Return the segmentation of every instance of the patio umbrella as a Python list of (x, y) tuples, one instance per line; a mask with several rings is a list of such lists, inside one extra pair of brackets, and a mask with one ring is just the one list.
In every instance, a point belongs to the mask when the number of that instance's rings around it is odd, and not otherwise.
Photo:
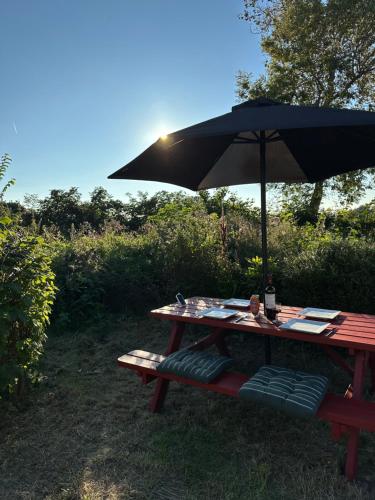
[[(259, 98), (234, 106), (231, 112), (178, 131), (158, 140), (135, 159), (111, 175), (109, 179), (132, 179), (157, 181), (175, 184), (193, 190), (198, 190), (238, 184), (261, 183), (261, 218), (262, 240), (263, 282), (266, 282), (267, 271), (266, 182), (314, 182), (357, 169), (375, 166), (375, 113), (366, 111), (290, 105), (263, 98)], [(270, 350), (267, 344), (266, 359), (270, 360)]]

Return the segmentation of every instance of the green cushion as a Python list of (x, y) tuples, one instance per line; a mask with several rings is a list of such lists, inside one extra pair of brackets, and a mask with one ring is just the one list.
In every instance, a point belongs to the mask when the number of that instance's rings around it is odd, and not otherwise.
[(230, 358), (216, 355), (202, 351), (192, 351), (188, 349), (182, 349), (170, 355), (158, 365), (157, 370), (161, 372), (172, 373), (182, 377), (191, 379), (206, 383), (210, 382), (225, 370), (233, 365), (233, 360)]
[(293, 415), (306, 417), (315, 415), (326, 393), (328, 385), (328, 380), (325, 376), (311, 374), (273, 366), (263, 366), (258, 371), (249, 381), (242, 385), (239, 391), (240, 397), (245, 399), (263, 403)]

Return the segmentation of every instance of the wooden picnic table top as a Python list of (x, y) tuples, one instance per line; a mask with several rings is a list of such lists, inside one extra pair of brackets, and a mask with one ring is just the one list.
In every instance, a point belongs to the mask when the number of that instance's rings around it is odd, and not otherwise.
[[(206, 317), (199, 317), (199, 312), (210, 307), (223, 305), (223, 299), (204, 297), (193, 297), (186, 300), (187, 305), (183, 307), (175, 303), (151, 311), (150, 316), (155, 318), (174, 321), (204, 325), (212, 327), (273, 336), (309, 342), (358, 350), (375, 352), (375, 315), (342, 312), (335, 320), (329, 322), (333, 331), (324, 332), (318, 335), (314, 334), (307, 334), (294, 331), (281, 329), (273, 324), (262, 314), (256, 320), (250, 313), (247, 318), (235, 323), (236, 318), (224, 320), (211, 319)], [(278, 315), (278, 319), (283, 323), (293, 318), (298, 318), (297, 314), (302, 308), (283, 305), (281, 311)]]

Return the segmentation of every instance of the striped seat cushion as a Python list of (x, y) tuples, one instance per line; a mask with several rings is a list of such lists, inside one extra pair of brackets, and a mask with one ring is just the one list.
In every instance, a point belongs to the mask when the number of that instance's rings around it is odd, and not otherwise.
[(173, 373), (179, 376), (207, 383), (213, 380), (222, 372), (233, 365), (233, 360), (230, 358), (200, 351), (192, 351), (188, 349), (182, 349), (170, 355), (158, 365), (157, 370), (161, 372)]
[(328, 385), (328, 380), (326, 377), (274, 366), (263, 366), (258, 371), (250, 380), (243, 384), (239, 391), (240, 397), (245, 399), (263, 403), (286, 412), (293, 415), (306, 417), (315, 415), (326, 393)]

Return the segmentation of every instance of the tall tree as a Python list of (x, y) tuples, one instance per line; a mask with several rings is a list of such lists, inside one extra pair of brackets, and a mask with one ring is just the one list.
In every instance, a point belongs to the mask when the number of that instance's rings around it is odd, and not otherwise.
[[(375, 0), (244, 0), (244, 10), (241, 18), (251, 24), (252, 29), (261, 34), (261, 48), (267, 56), (267, 60), (264, 74), (255, 79), (249, 73), (239, 72), (237, 76), (237, 94), (240, 100), (266, 95), (271, 98), (295, 104), (318, 105), (332, 107), (352, 107), (372, 109), (375, 104)], [(301, 202), (308, 217), (313, 218), (317, 215), (324, 193), (330, 189), (340, 194), (344, 202), (351, 203), (359, 200), (368, 186), (369, 176), (374, 174), (374, 169), (366, 172), (355, 172), (336, 177), (332, 180), (298, 188), (285, 186), (281, 188), (284, 195), (295, 198), (299, 192)]]

